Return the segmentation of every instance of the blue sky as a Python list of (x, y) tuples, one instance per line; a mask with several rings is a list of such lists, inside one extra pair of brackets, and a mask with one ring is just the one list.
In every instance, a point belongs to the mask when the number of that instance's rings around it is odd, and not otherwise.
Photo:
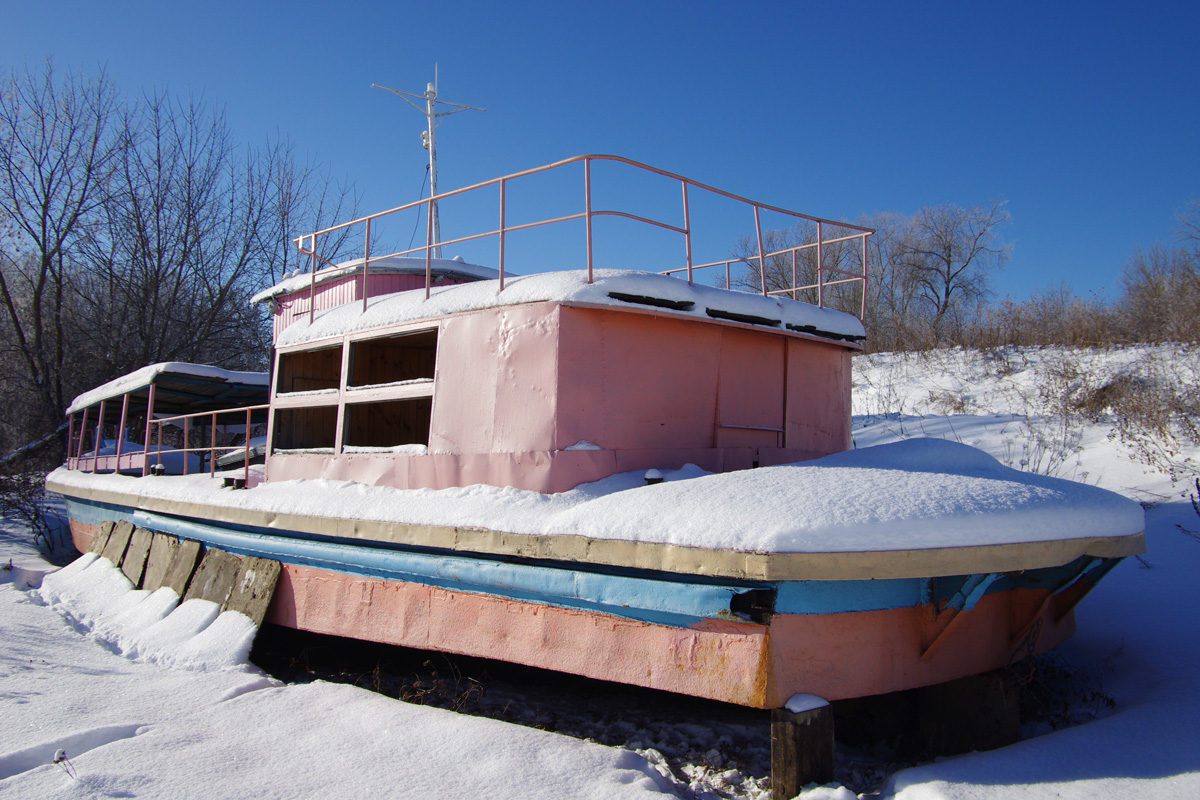
[(1014, 222), (1004, 231), (1014, 258), (993, 283), (999, 295), (1021, 296), (1066, 282), (1079, 294), (1117, 295), (1119, 273), (1136, 248), (1174, 240), (1175, 214), (1200, 191), (1200, 3), (695, 2), (511, 3), (105, 2), (0, 0), (0, 66), (22, 70), (52, 55), (58, 67), (94, 71), (102, 64), (127, 94), (164, 87), (222, 105), (239, 139), (257, 143), (279, 133), (359, 186), (364, 212), (416, 200), (427, 157), (419, 142), (423, 117), (372, 82), (421, 93), (438, 63), (442, 99), (489, 108), (452, 116), (439, 130), (439, 183), (443, 191), (582, 153), (615, 153), (762, 201), (826, 217), (852, 219), (879, 211), (911, 213), (925, 205), (1007, 202)]

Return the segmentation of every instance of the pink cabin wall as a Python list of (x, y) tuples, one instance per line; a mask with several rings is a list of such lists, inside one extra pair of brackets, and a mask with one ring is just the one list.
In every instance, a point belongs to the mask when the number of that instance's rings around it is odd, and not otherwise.
[[(560, 449), (583, 439), (613, 450), (716, 448), (785, 449), (809, 458), (841, 451), (850, 447), (850, 351), (837, 345), (732, 326), (719, 325), (672, 316), (630, 313), (617, 310), (563, 308), (558, 360), (559, 373), (556, 447)], [(777, 461), (764, 454), (764, 463)]]
[[(676, 469), (689, 462), (716, 472), (810, 459), (846, 449), (850, 443), (850, 351), (843, 346), (740, 326), (609, 307), (572, 307), (549, 301), (460, 313), (440, 320), (427, 454), (277, 454), (268, 458), (268, 480), (318, 477), (408, 488), (442, 488), (482, 483), (555, 493), (618, 472), (655, 468)], [(582, 440), (602, 450), (566, 450)]]

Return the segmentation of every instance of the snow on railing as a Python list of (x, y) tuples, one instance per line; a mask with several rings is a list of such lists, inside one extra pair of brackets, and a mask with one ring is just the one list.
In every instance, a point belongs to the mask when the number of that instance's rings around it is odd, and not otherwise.
[[(504, 289), (505, 274), (506, 234), (581, 219), (585, 224), (587, 273), (590, 284), (594, 271), (593, 219), (603, 216), (620, 217), (680, 234), (684, 237), (685, 265), (665, 270), (659, 274), (686, 273), (690, 285), (696, 271), (724, 267), (726, 287), (732, 286), (731, 264), (756, 262), (763, 295), (790, 295), (794, 300), (801, 291), (817, 290), (817, 305), (824, 307), (828, 287), (855, 282), (862, 284), (860, 318), (865, 314), (867, 239), (874, 230), (848, 223), (824, 219), (760, 203), (629, 159), (608, 155), (583, 155), (443, 193), (298, 237), (294, 241), (301, 253), (311, 258), (310, 323), (315, 313), (316, 274), (323, 265), (338, 266), (318, 254), (318, 237), (333, 234), (342, 235), (361, 225), (363, 229), (364, 252), (362, 266), (364, 311), (368, 302), (367, 277), (372, 261), (424, 252), (426, 263), (426, 298), (431, 290), (433, 253), (436, 248), (498, 236), (500, 291)], [(593, 162), (615, 162), (680, 183), (682, 194), (682, 225), (619, 210), (598, 210), (593, 208), (592, 167)], [(698, 264), (693, 264), (693, 241), (689, 197), (690, 190), (702, 191), (740, 203), (753, 211), (756, 245), (756, 255)], [(558, 169), (582, 162), (584, 177), (584, 209), (580, 212), (513, 225), (506, 224), (506, 190), (512, 181)], [(441, 200), (474, 192), (490, 187), (499, 188), (499, 227), (449, 240), (435, 241), (433, 222), (435, 205)], [(426, 244), (382, 255), (371, 255), (372, 223), (392, 215), (423, 207), (426, 214)], [(817, 225), (816, 241), (775, 251), (765, 250), (761, 215), (765, 210)], [(855, 240), (861, 241), (860, 272), (825, 265), (825, 247)], [(791, 259), (792, 285), (774, 290), (768, 290), (767, 264), (770, 259)], [(799, 286), (799, 254), (809, 249), (816, 249), (816, 283)], [(824, 240), (827, 227), (850, 232)]]

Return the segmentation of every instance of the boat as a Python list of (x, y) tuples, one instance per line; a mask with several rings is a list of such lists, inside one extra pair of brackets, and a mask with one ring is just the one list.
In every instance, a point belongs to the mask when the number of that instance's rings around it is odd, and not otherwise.
[[(311, 267), (256, 296), (273, 314), (274, 348), (268, 394), (244, 391), (231, 408), (158, 408), (169, 384), (204, 385), (203, 397), (234, 397), (220, 389), (267, 382), (186, 365), (158, 366), (92, 390), (70, 406), (68, 462), (48, 476), (47, 488), (64, 496), (75, 544), (83, 552), (104, 526), (119, 521), (283, 565), (265, 621), (309, 631), (489, 658), (771, 710), (802, 693), (832, 700), (883, 694), (987, 672), (1056, 646), (1074, 632), (1074, 607), (1122, 558), (1145, 551), (1141, 506), (1095, 487), (1018, 472), (963, 444), (925, 439), (856, 450), (851, 431), (851, 360), (867, 335), (859, 316), (832, 308), (865, 285), (868, 229), (770, 206), (613, 155), (581, 156), (443, 194), (297, 239)], [(420, 247), (372, 255), (373, 235), (393, 216), (433, 211), (433, 202), (483, 192), (499, 195), (498, 227), (439, 242), (430, 230)], [(525, 180), (563, 172), (582, 179), (581, 208), (518, 219), (508, 199)], [(751, 251), (739, 257), (693, 258), (702, 237), (696, 210), (713, 200), (742, 213)], [(598, 206), (600, 173), (665, 183), (683, 205), (670, 214)], [(676, 238), (679, 261), (636, 271), (647, 257), (626, 253), (619, 269), (600, 243), (600, 228), (613, 229), (621, 246), (633, 227)], [(527, 260), (565, 268), (517, 275), (509, 268), (516, 236), (566, 225), (583, 235), (575, 248), (525, 250)], [(773, 253), (763, 244), (767, 217), (805, 226), (811, 237)], [(495, 268), (435, 256), (435, 250), (483, 242), (499, 246)], [(319, 244), (351, 227), (362, 232), (362, 257), (326, 261)], [(730, 290), (747, 268), (758, 291)], [(110, 456), (100, 452), (107, 441), (140, 443)], [(789, 281), (771, 289), (767, 269), (781, 266)], [(733, 223), (721, 212), (717, 237)]]

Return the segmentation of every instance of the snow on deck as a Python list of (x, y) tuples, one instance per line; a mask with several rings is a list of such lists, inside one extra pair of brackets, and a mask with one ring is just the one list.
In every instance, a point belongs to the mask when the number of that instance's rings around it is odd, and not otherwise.
[[(593, 283), (588, 284), (586, 271), (568, 271), (506, 277), (504, 291), (500, 291), (498, 279), (432, 289), (428, 300), (423, 289), (372, 297), (365, 312), (358, 301), (319, 313), (311, 324), (305, 318), (293, 324), (280, 334), (277, 346), (289, 346), (322, 338), (467, 311), (537, 302), (585, 303), (627, 308), (653, 309), (657, 313), (692, 317), (712, 321), (706, 310), (711, 309), (781, 321), (781, 325), (810, 326), (829, 335), (860, 338), (866, 334), (861, 322), (852, 315), (791, 300), (688, 284), (686, 280), (652, 273), (624, 270), (595, 270)], [(695, 304), (688, 311), (633, 304), (610, 297), (610, 293), (649, 297), (670, 301)]]
[(211, 366), (182, 362), (163, 362), (144, 367), (133, 372), (117, 378), (77, 396), (65, 413), (72, 414), (97, 403), (149, 385), (160, 375), (166, 373), (183, 374), (241, 384), (268, 386), (270, 377), (267, 373), (234, 371)]
[(219, 489), (220, 482), (201, 476), (144, 479), (56, 470), (49, 479), (67, 486), (117, 491), (129, 495), (281, 513), (425, 525), (479, 528), (521, 534), (570, 534), (595, 538), (760, 553), (823, 553), (901, 551), (1136, 535), (1145, 529), (1141, 505), (1098, 487), (1012, 470), (983, 452), (958, 443), (934, 439), (911, 440), (845, 452), (814, 461), (711, 475), (694, 466), (664, 473), (665, 482), (647, 487), (642, 472), (619, 474), (554, 495), (482, 485), (440, 490), (403, 490), (344, 482), (305, 480), (268, 484), (237, 493)]

